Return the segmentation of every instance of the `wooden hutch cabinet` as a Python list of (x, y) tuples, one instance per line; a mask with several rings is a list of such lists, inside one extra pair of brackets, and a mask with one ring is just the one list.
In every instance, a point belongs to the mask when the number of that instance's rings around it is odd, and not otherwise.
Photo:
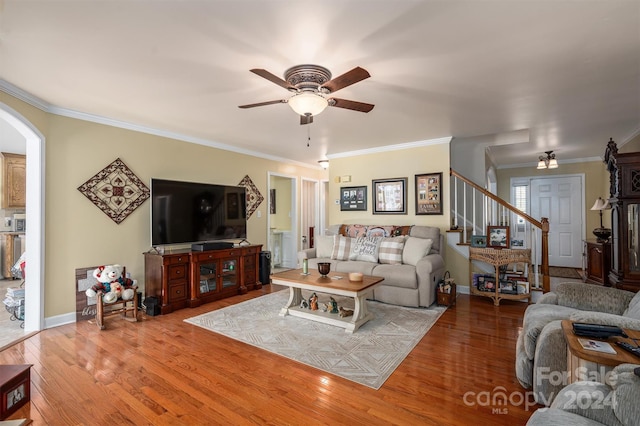
[(637, 292), (640, 288), (640, 152), (619, 154), (614, 142), (610, 140), (605, 156), (605, 160), (610, 176), (610, 197), (609, 202), (612, 207), (611, 217), (612, 227), (612, 242), (611, 271), (609, 275), (610, 284), (618, 288)]
[(243, 294), (250, 290), (262, 288), (262, 284), (259, 280), (259, 257), (262, 245), (250, 245), (229, 249), (202, 251), (177, 250), (167, 254), (153, 253), (149, 252), (145, 253), (145, 297), (156, 296), (160, 302), (161, 314), (166, 314), (178, 309), (193, 307), (216, 300), (238, 294)]

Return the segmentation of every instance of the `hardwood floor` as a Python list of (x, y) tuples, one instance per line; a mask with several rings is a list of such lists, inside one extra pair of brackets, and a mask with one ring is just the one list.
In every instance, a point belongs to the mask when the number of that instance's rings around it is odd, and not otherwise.
[[(296, 425), (331, 424), (467, 425), (471, 424), (524, 425), (537, 406), (526, 406), (522, 398), (526, 391), (520, 387), (514, 375), (515, 345), (526, 303), (504, 302), (496, 308), (490, 299), (459, 294), (456, 306), (447, 311), (378, 391), (368, 388), (183, 322), (187, 318), (281, 289), (271, 284), (261, 290), (162, 316), (146, 317), (140, 323), (130, 323), (113, 316), (106, 321), (106, 330), (100, 332), (96, 325), (85, 322), (48, 329), (0, 352), (0, 364), (31, 364), (31, 401), (10, 418), (32, 418), (35, 425), (169, 425), (258, 424)], [(498, 405), (501, 394), (507, 399), (506, 405)]]

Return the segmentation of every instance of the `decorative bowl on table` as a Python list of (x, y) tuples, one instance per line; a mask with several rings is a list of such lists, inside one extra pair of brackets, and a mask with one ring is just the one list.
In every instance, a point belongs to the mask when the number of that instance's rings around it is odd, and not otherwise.
[(351, 281), (358, 282), (363, 281), (363, 274), (358, 272), (353, 272), (349, 273), (349, 280)]
[(321, 262), (317, 264), (318, 270), (319, 273), (324, 277), (325, 277), (329, 274), (330, 270), (331, 263), (327, 262)]

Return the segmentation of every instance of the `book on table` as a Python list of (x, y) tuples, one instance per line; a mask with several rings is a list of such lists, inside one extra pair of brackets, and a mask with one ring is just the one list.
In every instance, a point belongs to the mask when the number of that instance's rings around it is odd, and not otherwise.
[(608, 343), (595, 340), (578, 338), (578, 341), (583, 348), (589, 350), (606, 353), (613, 354), (617, 353), (613, 347)]

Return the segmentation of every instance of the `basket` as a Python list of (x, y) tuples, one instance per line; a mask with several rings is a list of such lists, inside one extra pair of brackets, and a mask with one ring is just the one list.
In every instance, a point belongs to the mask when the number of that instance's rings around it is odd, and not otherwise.
[(446, 271), (442, 279), (440, 279), (436, 288), (437, 304), (440, 306), (445, 306), (450, 307), (455, 306), (456, 298), (456, 285), (454, 279), (450, 277), (450, 272)]

